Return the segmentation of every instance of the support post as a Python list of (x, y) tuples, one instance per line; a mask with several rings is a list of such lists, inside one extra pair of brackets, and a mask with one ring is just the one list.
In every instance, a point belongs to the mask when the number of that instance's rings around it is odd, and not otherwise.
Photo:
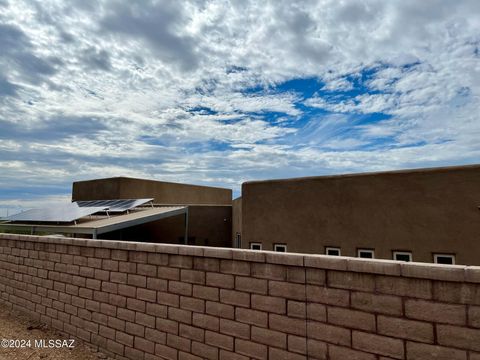
[(184, 240), (184, 244), (187, 245), (188, 243), (188, 221), (189, 215), (188, 206), (186, 207), (185, 218), (185, 229)]

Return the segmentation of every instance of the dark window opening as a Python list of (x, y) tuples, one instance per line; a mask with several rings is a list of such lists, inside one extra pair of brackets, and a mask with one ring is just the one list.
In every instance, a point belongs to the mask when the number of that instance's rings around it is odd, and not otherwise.
[(340, 256), (341, 254), (340, 248), (327, 247), (326, 250), (326, 255), (335, 256)]
[(455, 264), (455, 259), (454, 255), (436, 254), (434, 256), (434, 262), (438, 264)]
[(358, 257), (361, 258), (369, 258), (373, 259), (374, 257), (374, 252), (373, 250), (369, 250), (359, 249), (358, 252)]
[(284, 244), (274, 244), (274, 251), (279, 252), (286, 252), (287, 250), (287, 246)]
[(250, 249), (253, 250), (262, 250), (262, 244), (260, 243), (250, 243)]
[(394, 252), (394, 260), (400, 261), (411, 262), (412, 260), (412, 254), (409, 252)]

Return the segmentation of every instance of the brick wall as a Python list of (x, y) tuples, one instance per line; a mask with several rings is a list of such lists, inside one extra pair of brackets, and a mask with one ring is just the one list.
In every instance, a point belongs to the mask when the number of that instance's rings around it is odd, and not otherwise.
[(480, 267), (448, 266), (344, 258), (225, 249), (109, 241), (53, 238), (0, 234), (0, 303), (28, 313), (33, 317), (65, 333), (82, 339), (121, 359), (251, 359), (289, 360), (306, 359), (371, 360), (403, 359), (480, 360)]

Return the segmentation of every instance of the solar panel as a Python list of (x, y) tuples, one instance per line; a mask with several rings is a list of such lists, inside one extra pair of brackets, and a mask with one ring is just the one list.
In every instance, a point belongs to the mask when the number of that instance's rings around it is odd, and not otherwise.
[(100, 206), (108, 210), (108, 212), (124, 212), (134, 208), (145, 204), (154, 200), (152, 197), (147, 199), (126, 199), (104, 200), (75, 201), (80, 207), (92, 207), (92, 206), (96, 207)]
[(5, 218), (5, 220), (12, 221), (21, 221), (44, 222), (72, 222), (83, 217), (105, 210), (105, 208), (100, 206), (98, 207), (81, 207), (74, 203), (67, 203), (65, 204), (59, 204), (48, 208), (28, 210)]

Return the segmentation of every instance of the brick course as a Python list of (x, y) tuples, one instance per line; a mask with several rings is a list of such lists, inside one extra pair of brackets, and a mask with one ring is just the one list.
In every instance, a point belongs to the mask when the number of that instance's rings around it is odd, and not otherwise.
[(394, 262), (295, 254), (282, 254), (232, 249), (221, 249), (107, 241), (0, 234), (0, 304), (26, 312), (32, 317), (64, 333), (81, 339), (119, 359), (187, 359), (236, 360), (259, 359), (273, 360), (330, 359), (388, 360), (397, 359), (480, 360), (480, 272), (477, 267), (407, 264)]

